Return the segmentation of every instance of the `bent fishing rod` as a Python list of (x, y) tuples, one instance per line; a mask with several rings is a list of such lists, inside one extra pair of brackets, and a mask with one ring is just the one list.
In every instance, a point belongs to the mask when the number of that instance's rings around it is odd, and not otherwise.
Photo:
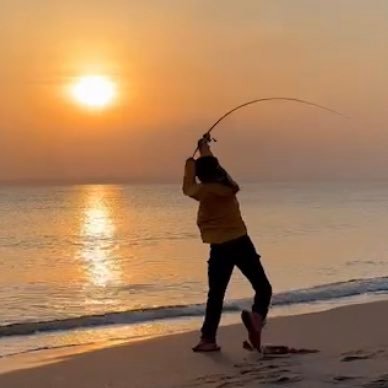
[[(327, 107), (305, 100), (296, 98), (282, 97), (269, 97), (267, 98), (255, 99), (240, 105), (234, 108), (227, 112), (216, 121), (205, 133), (202, 138), (209, 142), (217, 140), (211, 137), (211, 133), (216, 126), (227, 117), (236, 111), (248, 106), (254, 104), (262, 102), (278, 100), (279, 101), (290, 101), (300, 103), (318, 108), (337, 115), (345, 117), (342, 113)], [(193, 154), (194, 158), (198, 150), (198, 145)]]

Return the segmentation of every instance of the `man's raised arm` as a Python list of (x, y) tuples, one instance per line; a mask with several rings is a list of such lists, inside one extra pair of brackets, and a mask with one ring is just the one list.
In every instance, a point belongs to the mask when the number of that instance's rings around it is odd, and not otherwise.
[(200, 189), (199, 185), (196, 180), (195, 164), (195, 160), (194, 158), (190, 158), (186, 160), (184, 171), (183, 183), (182, 188), (184, 195), (191, 197), (198, 200), (199, 190)]
[(198, 142), (198, 149), (201, 157), (208, 156), (214, 156), (210, 148), (209, 141), (205, 138), (201, 138)]

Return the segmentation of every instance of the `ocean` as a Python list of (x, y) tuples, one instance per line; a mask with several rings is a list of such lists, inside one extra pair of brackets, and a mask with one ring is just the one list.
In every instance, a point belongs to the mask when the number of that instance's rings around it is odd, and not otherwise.
[[(196, 225), (196, 203), (182, 195), (180, 185), (144, 185), (0, 186), (0, 296), (2, 304), (0, 318), (0, 357), (43, 349), (132, 340), (200, 328), (207, 291), (207, 271), (208, 247), (201, 243)], [(388, 224), (388, 183), (321, 183), (273, 183), (243, 184), (239, 199), (250, 235), (262, 257), (262, 261), (273, 286), (274, 296), (270, 315), (293, 314), (344, 304), (388, 297), (388, 245), (386, 236)], [(224, 324), (238, 321), (238, 311), (251, 303), (252, 292), (249, 284), (236, 269), (226, 296)]]

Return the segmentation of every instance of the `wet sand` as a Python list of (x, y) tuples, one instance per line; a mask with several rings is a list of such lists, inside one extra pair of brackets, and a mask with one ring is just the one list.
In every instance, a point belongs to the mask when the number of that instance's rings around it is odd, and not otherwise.
[(149, 387), (255, 387), (259, 386), (270, 387), (286, 386), (299, 387), (362, 387), (367, 388), (388, 387), (388, 302), (375, 302), (338, 308), (328, 311), (303, 315), (270, 319), (264, 332), (264, 343), (274, 345), (286, 345), (297, 350), (306, 349), (319, 351), (312, 353), (268, 354), (264, 356), (243, 349), (242, 343), (245, 338), (245, 331), (242, 325), (225, 326), (220, 329), (219, 340), (223, 352), (215, 354), (194, 354), (190, 348), (197, 340), (198, 333), (194, 332), (169, 336), (102, 349), (94, 349), (80, 354), (69, 354), (69, 350), (49, 351), (7, 358), (0, 361), (0, 388), (108, 388)]

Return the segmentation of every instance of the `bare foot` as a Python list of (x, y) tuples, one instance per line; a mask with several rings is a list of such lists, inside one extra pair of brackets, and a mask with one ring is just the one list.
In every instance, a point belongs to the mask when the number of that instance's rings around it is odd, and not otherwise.
[(216, 352), (220, 351), (221, 348), (218, 346), (216, 342), (211, 342), (201, 339), (199, 343), (191, 349), (195, 352)]
[(260, 314), (254, 312), (250, 312), (246, 310), (244, 310), (241, 315), (242, 320), (246, 328), (247, 328), (249, 341), (256, 350), (261, 351), (261, 334), (264, 322), (264, 321)]

